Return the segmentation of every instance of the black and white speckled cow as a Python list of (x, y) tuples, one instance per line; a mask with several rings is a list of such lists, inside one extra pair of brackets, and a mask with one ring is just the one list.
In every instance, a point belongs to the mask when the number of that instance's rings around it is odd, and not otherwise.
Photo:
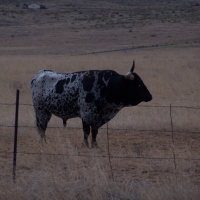
[(41, 70), (31, 81), (32, 98), (36, 116), (37, 127), (42, 138), (45, 138), (45, 132), (47, 125), (53, 114), (63, 119), (63, 123), (66, 124), (66, 122), (69, 118), (80, 117), (82, 120), (84, 135), (84, 144), (88, 147), (88, 137), (90, 133), (90, 127), (92, 134), (92, 147), (97, 147), (96, 137), (99, 129), (101, 126), (113, 118), (123, 107), (130, 106), (135, 106), (144, 101), (147, 102), (152, 100), (152, 96), (139, 76), (133, 72), (135, 63), (133, 61), (133, 65), (131, 69), (125, 76), (111, 70), (92, 70), (72, 73), (68, 74), (62, 73), (58, 73), (48, 70)]

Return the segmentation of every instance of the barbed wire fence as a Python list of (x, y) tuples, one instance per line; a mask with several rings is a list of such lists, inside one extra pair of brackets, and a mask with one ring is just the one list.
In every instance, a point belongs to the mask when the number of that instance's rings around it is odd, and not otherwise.
[[(131, 131), (144, 132), (158, 132), (156, 133), (163, 132), (169, 132), (169, 130), (137, 130), (130, 128), (113, 128), (108, 126), (108, 122), (106, 127), (102, 128), (100, 128), (106, 130), (107, 136), (107, 155), (98, 155), (94, 156), (90, 155), (83, 155), (79, 154), (75, 155), (71, 155), (62, 153), (49, 153), (27, 152), (18, 152), (17, 149), (17, 132), (18, 128), (36, 128), (35, 126), (23, 125), (18, 125), (18, 113), (19, 105), (22, 106), (28, 106), (33, 107), (33, 105), (31, 104), (23, 103), (19, 103), (19, 90), (17, 90), (16, 95), (16, 102), (14, 103), (0, 103), (0, 106), (16, 106), (15, 115), (15, 125), (12, 125), (0, 124), (0, 127), (5, 127), (12, 128), (14, 129), (14, 133), (13, 142), (14, 140), (13, 148), (13, 152), (6, 152), (4, 151), (0, 152), (0, 154), (5, 154), (13, 155), (13, 180), (15, 183), (16, 173), (16, 167), (17, 163), (16, 162), (17, 154), (30, 155), (45, 155), (50, 156), (48, 155), (59, 156), (65, 156), (70, 157), (74, 156), (79, 157), (91, 157), (108, 158), (109, 163), (110, 167), (110, 174), (111, 174), (110, 178), (114, 181), (114, 175), (113, 171), (112, 160), (113, 158), (122, 159), (136, 159), (157, 160), (172, 160), (173, 162), (174, 168), (174, 172), (175, 176), (177, 173), (177, 160), (185, 160), (200, 161), (200, 159), (198, 158), (184, 158), (176, 157), (174, 138), (175, 137), (175, 133), (182, 132), (181, 130), (174, 130), (174, 127), (172, 114), (172, 110), (178, 108), (200, 110), (200, 106), (180, 106), (169, 104), (171, 105), (163, 105), (165, 106), (157, 105), (152, 106), (148, 105), (138, 105), (138, 107), (155, 108), (167, 108), (169, 109), (169, 113), (171, 129), (171, 140), (173, 156), (171, 157), (162, 157), (156, 158), (158, 157), (136, 156), (115, 156), (111, 155), (110, 151), (109, 134), (109, 130)], [(50, 129), (61, 129), (61, 127), (51, 126), (47, 127)], [(192, 133), (199, 134), (200, 134), (200, 131), (187, 131), (188, 134)], [(79, 130), (83, 128), (75, 127), (68, 127), (68, 129)]]

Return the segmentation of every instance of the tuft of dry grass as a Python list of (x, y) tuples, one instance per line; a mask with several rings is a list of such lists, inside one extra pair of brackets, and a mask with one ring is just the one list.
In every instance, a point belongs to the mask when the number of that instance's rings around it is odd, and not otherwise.
[[(180, 174), (176, 176), (172, 174), (169, 176), (167, 180), (158, 180), (154, 182), (150, 180), (135, 180), (125, 175), (123, 177), (121, 182), (111, 178), (110, 170), (107, 162), (104, 158), (98, 157), (91, 151), (87, 154), (91, 157), (86, 162), (85, 158), (80, 156), (75, 146), (68, 141), (62, 142), (63, 138), (55, 137), (55, 145), (60, 146), (61, 143), (64, 155), (67, 151), (69, 156), (61, 156), (47, 155), (41, 152), (39, 155), (29, 155), (29, 159), (25, 157), (20, 159), (20, 163), (17, 172), (16, 182), (14, 184), (11, 176), (6, 176), (9, 174), (0, 177), (0, 199), (12, 199), (14, 196), (16, 200), (31, 199), (89, 199), (117, 199), (149, 199), (153, 200), (160, 199), (166, 200), (179, 199), (183, 200), (198, 199), (200, 194), (199, 187), (190, 181), (189, 177)], [(28, 167), (28, 161), (33, 163)]]

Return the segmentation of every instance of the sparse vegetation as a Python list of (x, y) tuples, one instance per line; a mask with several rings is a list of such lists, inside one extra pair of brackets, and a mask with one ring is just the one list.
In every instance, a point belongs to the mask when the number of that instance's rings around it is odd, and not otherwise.
[[(199, 153), (200, 149), (199, 124), (199, 109), (186, 108), (181, 106), (200, 107), (199, 54), (200, 37), (199, 14), (200, 6), (191, 0), (175, 1), (155, 0), (145, 1), (129, 0), (123, 1), (119, 0), (83, 1), (50, 0), (45, 2), (47, 9), (32, 11), (15, 6), (17, 1), (11, 0), (3, 0), (0, 6), (0, 59), (1, 63), (0, 84), (1, 97), (0, 104), (0, 199), (32, 199), (36, 200), (43, 199), (145, 199), (170, 199), (198, 199), (200, 195), (200, 168)], [(81, 128), (81, 120), (77, 119), (69, 120), (66, 130), (62, 128), (62, 121), (54, 116), (50, 122), (49, 127), (61, 127), (47, 129), (47, 144), (41, 146), (34, 124), (35, 116), (32, 106), (20, 105), (19, 128), (16, 183), (13, 183), (12, 176), (13, 127), (14, 121), (14, 105), (5, 105), (14, 103), (16, 89), (20, 89), (20, 104), (32, 104), (29, 86), (31, 78), (41, 69), (48, 69), (64, 73), (92, 69), (112, 69), (124, 75), (130, 68), (133, 59), (136, 59), (136, 72), (144, 79), (146, 84), (153, 95), (153, 101), (148, 105), (156, 107), (143, 107), (125, 108), (108, 124), (112, 173), (110, 168), (108, 156), (106, 126), (98, 133), (99, 149), (91, 149), (83, 148), (81, 144), (83, 136)], [(168, 108), (170, 104), (180, 106), (172, 110), (174, 129), (174, 144), (172, 145), (171, 127)], [(172, 149), (176, 157), (176, 170), (174, 166)], [(39, 0), (34, 3), (42, 3)], [(159, 105), (165, 106), (160, 109)]]
[[(67, 152), (69, 156), (57, 156), (41, 154), (29, 156), (29, 161), (32, 165), (28, 164), (23, 155), (20, 155), (20, 165), (17, 172), (17, 178), (14, 184), (11, 176), (0, 176), (0, 199), (10, 199), (14, 196), (16, 200), (35, 199), (49, 199), (47, 200), (56, 199), (103, 199), (136, 199), (144, 200), (149, 199), (154, 200), (158, 199), (169, 200), (175, 199), (188, 200), (198, 199), (200, 194), (198, 186), (193, 183), (187, 176), (181, 175), (177, 178), (172, 174), (168, 177), (168, 180), (158, 180), (154, 182), (150, 180), (135, 180), (125, 175), (121, 176), (122, 181), (119, 182), (111, 179), (109, 169), (106, 169), (107, 162), (104, 158), (95, 157), (92, 151), (88, 152), (89, 159), (78, 157), (78, 151), (67, 141), (65, 141), (65, 145), (61, 139), (58, 144), (54, 142), (54, 146), (58, 146), (62, 145), (64, 155)], [(147, 170), (142, 173), (149, 173)]]
[[(42, 145), (38, 142), (39, 137), (35, 129), (33, 106), (20, 105), (19, 127), (16, 184), (12, 180), (12, 158), (13, 140), (13, 128), (0, 126), (0, 161), (5, 164), (0, 166), (0, 197), (7, 200), (13, 196), (17, 199), (56, 199), (70, 198), (75, 199), (124, 199), (196, 199), (199, 194), (199, 162), (198, 157), (200, 137), (198, 132), (199, 124), (198, 120), (199, 110), (178, 108), (172, 110), (175, 129), (175, 142), (177, 173), (174, 169), (171, 138), (171, 129), (169, 119), (169, 108), (160, 108), (136, 107), (129, 109), (123, 109), (109, 124), (109, 134), (111, 161), (114, 180), (112, 180), (108, 157), (106, 129), (101, 129), (98, 136), (100, 149), (93, 149), (83, 148), (81, 144), (83, 136), (81, 128), (81, 119), (75, 119), (69, 120), (67, 127), (75, 127), (80, 129), (67, 128), (63, 129), (61, 120), (55, 117), (51, 119), (47, 133), (47, 144)], [(136, 61), (137, 72), (142, 76), (154, 96), (153, 105), (176, 105), (199, 106), (199, 99), (193, 91), (194, 86), (198, 81), (198, 48), (155, 49), (150, 51), (143, 48), (134, 52), (134, 57)], [(133, 59), (133, 52), (116, 52), (111, 54), (77, 56), (55, 55), (34, 55), (30, 56), (18, 55), (1, 56), (2, 67), (0, 77), (0, 88), (4, 94), (1, 98), (1, 103), (14, 103), (16, 88), (20, 89), (20, 103), (31, 104), (31, 97), (29, 89), (30, 78), (37, 73), (41, 68), (54, 70), (60, 72), (71, 72), (77, 70), (96, 69), (113, 69), (124, 75), (129, 69), (129, 62)], [(14, 106), (0, 105), (1, 113), (1, 124), (12, 126), (14, 119)], [(191, 69), (189, 59), (196, 60)], [(184, 81), (186, 77), (190, 80), (190, 84)], [(148, 159), (150, 158), (167, 158), (165, 159)], [(184, 94), (189, 94), (187, 99)]]
[[(148, 20), (152, 21), (165, 23), (169, 22), (173, 23), (180, 22), (190, 22), (194, 23), (200, 20), (199, 14), (199, 7), (194, 4), (191, 4), (191, 2), (185, 1), (185, 3), (181, 1), (166, 3), (168, 2), (152, 1), (154, 0), (139, 3), (135, 1), (131, 1), (121, 2), (117, 4), (111, 1), (107, 1), (105, 4), (101, 4), (101, 2), (96, 1), (94, 2), (90, 1), (82, 5), (81, 1), (74, 4), (73, 2), (68, 4), (65, 3), (61, 0), (56, 2), (48, 1), (47, 5), (48, 9), (40, 11), (32, 12), (29, 10), (23, 10), (26, 14), (22, 19), (22, 15), (20, 6), (16, 8), (10, 4), (9, 6), (7, 5), (2, 6), (3, 11), (4, 11), (3, 15), (16, 13), (16, 19), (20, 19), (19, 23), (26, 24), (26, 16), (33, 15), (39, 20), (44, 23), (44, 20), (42, 16), (47, 15), (45, 16), (51, 15), (57, 13), (62, 13), (63, 17), (62, 22), (72, 14), (74, 15), (74, 20), (78, 22), (83, 20), (83, 21), (88, 22), (95, 21), (96, 23), (100, 20), (105, 21), (102, 28), (107, 27), (111, 24), (106, 21), (112, 21), (115, 27), (123, 27), (124, 21), (130, 25), (131, 25), (131, 21), (135, 21), (137, 26), (145, 26), (149, 24)], [(89, 23), (90, 27), (96, 28), (93, 23)], [(56, 23), (57, 19), (51, 22)], [(176, 11), (174, 11), (174, 6), (176, 7)], [(82, 14), (85, 17), (81, 17)], [(126, 3), (129, 2), (129, 4)], [(15, 23), (15, 21), (12, 22)]]

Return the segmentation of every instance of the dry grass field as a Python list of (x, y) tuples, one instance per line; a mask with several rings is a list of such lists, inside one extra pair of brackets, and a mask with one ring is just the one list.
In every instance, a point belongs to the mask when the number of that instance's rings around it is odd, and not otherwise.
[[(56, 0), (42, 1), (48, 9), (42, 10), (28, 10), (17, 7), (15, 1), (3, 0), (0, 6), (0, 134), (0, 199), (138, 199), (186, 199), (200, 199), (200, 111), (200, 6), (198, 1), (160, 0), (141, 1), (131, 0), (123, 1), (119, 0), (73, 1)], [(47, 143), (42, 145), (38, 134), (35, 128), (35, 115), (33, 110), (29, 85), (32, 77), (41, 69), (46, 69), (68, 73), (76, 71), (94, 69), (111, 69), (125, 75), (131, 66), (133, 59), (137, 60), (135, 70), (141, 77), (154, 97), (150, 103), (142, 103), (136, 107), (122, 109), (115, 118), (101, 128), (97, 137), (99, 148), (95, 149), (82, 147), (83, 133), (80, 119), (70, 119), (65, 129), (60, 118), (52, 117), (46, 132), (47, 138)], [(16, 89), (20, 89), (20, 96), (17, 163), (15, 184), (12, 178), (12, 171), (14, 127)]]

